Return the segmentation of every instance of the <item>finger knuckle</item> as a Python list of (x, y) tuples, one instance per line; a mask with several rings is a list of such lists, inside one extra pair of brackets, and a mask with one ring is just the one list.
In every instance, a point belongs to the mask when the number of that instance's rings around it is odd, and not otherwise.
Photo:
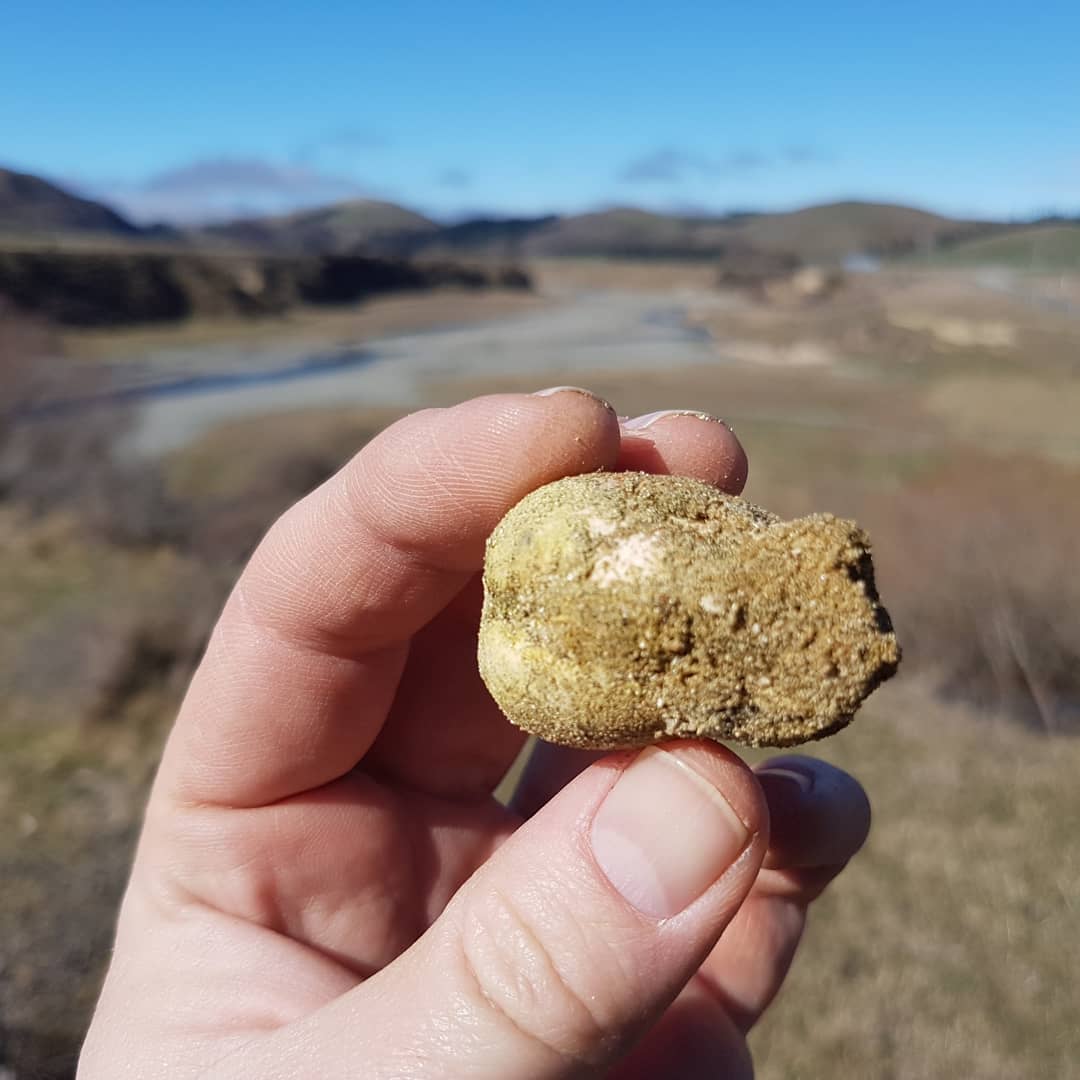
[[(567, 925), (564, 932), (553, 932), (553, 925), (563, 921), (560, 916), (537, 918), (498, 890), (488, 890), (467, 910), (463, 930), (463, 959), (468, 977), (484, 1007), (514, 1038), (526, 1041), (535, 1049), (577, 1065), (593, 1066), (611, 1058), (617, 1038), (603, 1016), (600, 1002), (565, 959), (575, 938), (581, 936), (581, 928)], [(553, 939), (562, 943), (553, 951)]]

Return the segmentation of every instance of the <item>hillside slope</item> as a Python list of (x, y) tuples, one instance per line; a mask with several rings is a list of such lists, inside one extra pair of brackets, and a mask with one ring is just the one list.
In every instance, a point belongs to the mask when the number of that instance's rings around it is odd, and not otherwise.
[(554, 215), (526, 218), (505, 218), (485, 217), (471, 218), (446, 226), (433, 226), (431, 230), (415, 232), (382, 239), (381, 244), (387, 254), (436, 256), (440, 257), (477, 256), (505, 258), (519, 258), (524, 252), (531, 236), (557, 224), (560, 219)]
[(137, 227), (103, 204), (76, 196), (56, 185), (33, 175), (0, 168), (0, 233), (94, 233), (118, 236), (132, 236), (139, 233)]
[(492, 254), (507, 252), (536, 256), (578, 256), (640, 258), (708, 258), (745, 257), (748, 253), (782, 254), (807, 263), (836, 263), (855, 254), (892, 255), (929, 251), (1001, 228), (983, 223), (960, 221), (910, 207), (852, 201), (810, 207), (790, 212), (705, 217), (666, 214), (625, 207), (559, 218), (466, 223), (428, 233), (415, 233), (410, 239), (409, 251), (460, 250), (464, 241), (473, 252)]
[(836, 262), (853, 255), (893, 255), (932, 250), (982, 233), (995, 227), (982, 223), (961, 221), (907, 206), (854, 201), (847, 201), (809, 207), (791, 212), (748, 216), (736, 225), (736, 231), (750, 247), (762, 250), (784, 250), (793, 252), (808, 262)]
[(529, 245), (530, 253), (538, 255), (601, 255), (617, 257), (690, 257), (721, 254), (730, 242), (730, 230), (723, 219), (701, 219), (651, 212), (629, 207), (619, 207), (608, 210), (566, 217), (531, 238)]
[[(40, 178), (0, 168), (0, 240), (32, 236), (39, 242), (83, 247), (104, 238), (129, 246), (289, 255), (342, 255), (515, 258), (533, 256), (564, 256), (645, 259), (743, 259), (760, 257), (810, 263), (837, 263), (852, 255), (926, 255), (965, 245), (970, 257), (1024, 262), (1031, 242), (1036, 260), (1054, 266), (1074, 266), (1072, 231), (1080, 226), (1054, 224), (1059, 238), (1051, 239), (1048, 225), (1028, 228), (958, 220), (907, 206), (851, 201), (812, 206), (790, 212), (697, 216), (652, 212), (632, 207), (617, 207), (578, 215), (525, 218), (478, 217), (446, 226), (399, 204), (363, 198), (277, 216), (250, 218), (181, 232), (164, 226), (141, 230), (102, 204), (76, 196)], [(1028, 230), (1033, 240), (1012, 240)]]
[(1080, 271), (1080, 223), (1056, 223), (1009, 230), (1000, 234), (977, 238), (954, 246), (933, 256), (932, 262), (951, 265), (983, 265), (1047, 271)]
[(396, 250), (400, 238), (416, 234), (438, 232), (439, 226), (425, 216), (392, 203), (367, 199), (349, 201), (281, 216), (247, 219), (205, 228), (192, 234), (192, 238), (258, 250), (295, 254), (345, 254), (363, 250)]
[(510, 267), (481, 267), (452, 262), (421, 262), (356, 255), (293, 255), (192, 252), (33, 250), (0, 250), (0, 312), (6, 302), (18, 310), (65, 326), (115, 326), (205, 318), (249, 317), (280, 314), (299, 305), (352, 304), (378, 294), (427, 290), (441, 287), (530, 289), (532, 281), (524, 271)]

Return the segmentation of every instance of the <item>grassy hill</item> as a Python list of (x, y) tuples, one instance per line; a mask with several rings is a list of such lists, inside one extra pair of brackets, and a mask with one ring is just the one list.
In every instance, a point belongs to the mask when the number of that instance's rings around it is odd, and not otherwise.
[(434, 226), (427, 232), (420, 231), (382, 240), (387, 253), (408, 256), (418, 254), (443, 257), (477, 256), (516, 259), (522, 255), (531, 236), (560, 221), (556, 215), (538, 217), (510, 218), (478, 217), (445, 226)]
[(887, 256), (943, 256), (951, 261), (1067, 269), (1077, 267), (1080, 225), (1056, 223), (1022, 227), (954, 219), (907, 206), (855, 201), (831, 203), (788, 212), (698, 216), (658, 213), (627, 206), (562, 217), (510, 218), (480, 217), (445, 226), (411, 209), (386, 201), (359, 199), (283, 215), (244, 219), (182, 232), (162, 226), (141, 230), (102, 204), (78, 197), (38, 177), (0, 169), (0, 247), (32, 243), (72, 248), (107, 242), (121, 248), (238, 251), (256, 254), (319, 255), (359, 254), (401, 257), (591, 257), (637, 259), (699, 259), (744, 261), (755, 258), (780, 258), (794, 262), (834, 264), (856, 254)]
[(1080, 223), (1055, 223), (1024, 228), (1011, 229), (1000, 234), (977, 238), (951, 247), (934, 255), (931, 261), (945, 265), (985, 265), (1046, 271), (1080, 271)]
[(58, 233), (97, 234), (116, 237), (137, 235), (140, 230), (121, 216), (103, 204), (76, 196), (53, 184), (33, 175), (0, 168), (0, 232), (20, 234), (49, 234)]
[(663, 214), (625, 207), (572, 216), (525, 221), (485, 222), (483, 231), (470, 228), (471, 223), (413, 237), (412, 250), (442, 249), (459, 250), (458, 242), (465, 238), (474, 249), (494, 254), (512, 241), (515, 253), (536, 256), (591, 256), (637, 258), (743, 258), (750, 253), (783, 254), (808, 263), (836, 263), (855, 254), (891, 255), (926, 252), (1004, 227), (984, 223), (960, 221), (910, 207), (850, 201), (811, 207), (791, 212), (706, 217)]
[(735, 232), (751, 247), (762, 250), (787, 250), (798, 254), (804, 261), (830, 263), (858, 254), (888, 255), (931, 250), (1001, 227), (985, 223), (960, 221), (908, 206), (854, 201), (847, 201), (810, 207), (792, 212), (747, 216), (736, 225)]
[(618, 208), (557, 219), (532, 235), (526, 242), (527, 253), (535, 255), (634, 257), (701, 257), (721, 254), (732, 242), (731, 230), (722, 218), (695, 218), (650, 212), (630, 207)]
[(247, 220), (216, 227), (183, 231), (166, 226), (137, 227), (104, 205), (80, 198), (35, 176), (0, 169), (0, 304), (64, 325), (95, 326), (277, 314), (303, 304), (350, 304), (375, 294), (443, 287), (528, 289), (528, 274), (508, 266), (466, 266), (451, 258), (415, 263), (400, 257), (404, 239), (439, 232), (441, 227), (424, 216), (388, 202), (358, 200), (282, 216)]
[(783, 254), (805, 262), (836, 263), (853, 254), (895, 255), (929, 251), (1004, 227), (956, 220), (911, 207), (850, 201), (807, 208), (791, 212), (712, 216), (690, 216), (652, 212), (632, 207), (618, 207), (578, 215), (529, 218), (477, 218), (445, 226), (393, 203), (361, 200), (279, 217), (250, 219), (202, 229), (191, 240), (244, 247), (253, 250), (298, 253), (341, 253), (357, 251), (396, 256), (576, 257), (705, 259), (742, 258), (752, 253)]
[(361, 250), (396, 250), (402, 237), (438, 232), (437, 224), (420, 214), (392, 203), (374, 200), (352, 200), (325, 207), (280, 216), (248, 219), (206, 228), (190, 235), (193, 242), (200, 240), (267, 251), (297, 254), (301, 253), (342, 254)]

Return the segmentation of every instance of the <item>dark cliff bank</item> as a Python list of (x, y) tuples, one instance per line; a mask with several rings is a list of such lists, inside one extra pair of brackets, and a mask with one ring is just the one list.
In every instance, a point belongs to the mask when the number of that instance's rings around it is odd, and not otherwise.
[(66, 326), (109, 326), (175, 321), (196, 317), (213, 318), (278, 314), (300, 304), (346, 304), (384, 293), (445, 287), (529, 289), (529, 275), (519, 268), (470, 265), (452, 261), (419, 261), (351, 255), (281, 256), (121, 251), (0, 250), (0, 294), (20, 310)]

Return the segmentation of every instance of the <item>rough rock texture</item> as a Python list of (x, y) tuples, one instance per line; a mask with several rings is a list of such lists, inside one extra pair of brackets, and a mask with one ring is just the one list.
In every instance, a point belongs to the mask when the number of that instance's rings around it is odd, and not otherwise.
[(867, 538), (856, 524), (823, 514), (786, 522), (752, 504), (690, 479), (630, 473), (590, 475), (565, 479), (533, 492), (507, 514), (488, 541), (484, 574), (485, 598), (479, 643), (479, 668), (491, 693), (511, 722), (550, 741), (573, 746), (606, 748), (639, 745), (667, 737), (700, 735), (758, 746), (787, 746), (828, 735), (845, 726), (866, 696), (895, 671), (901, 654), (886, 611), (878, 602)]

